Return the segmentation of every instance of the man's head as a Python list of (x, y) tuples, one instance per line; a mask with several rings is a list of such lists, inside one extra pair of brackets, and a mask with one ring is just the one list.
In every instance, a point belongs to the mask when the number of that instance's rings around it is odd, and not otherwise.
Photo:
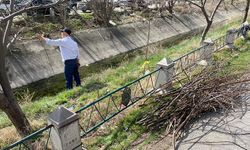
[(63, 38), (67, 36), (70, 36), (71, 32), (71, 30), (67, 28), (65, 28), (61, 30), (61, 37)]

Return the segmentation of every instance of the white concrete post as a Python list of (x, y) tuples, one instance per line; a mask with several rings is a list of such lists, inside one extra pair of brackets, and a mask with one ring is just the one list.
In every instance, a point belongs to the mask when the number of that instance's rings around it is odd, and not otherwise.
[(200, 55), (202, 60), (211, 60), (214, 49), (214, 42), (210, 39), (208, 39), (203, 42), (205, 46), (204, 47), (200, 52), (201, 52)]
[(238, 32), (237, 29), (231, 29), (227, 31), (225, 40), (226, 46), (227, 44), (230, 49), (234, 49), (234, 42), (236, 38), (237, 32)]
[(171, 81), (174, 74), (174, 63), (172, 61), (168, 60), (165, 58), (164, 58), (159, 62), (157, 64), (157, 70), (158, 68), (162, 68), (158, 73), (158, 75), (156, 77), (155, 87), (158, 88), (159, 88), (163, 85), (167, 84), (168, 86), (164, 89), (159, 89), (164, 91), (166, 91), (164, 90), (168, 91), (172, 89), (172, 85)]
[(80, 137), (79, 119), (78, 115), (70, 111), (64, 107), (60, 106), (55, 111), (50, 114), (48, 120), (48, 124), (52, 124), (53, 126), (52, 130), (51, 131), (51, 138), (53, 150), (82, 150), (81, 138)]
[(53, 8), (49, 8), (50, 16), (51, 18), (55, 19), (55, 10)]

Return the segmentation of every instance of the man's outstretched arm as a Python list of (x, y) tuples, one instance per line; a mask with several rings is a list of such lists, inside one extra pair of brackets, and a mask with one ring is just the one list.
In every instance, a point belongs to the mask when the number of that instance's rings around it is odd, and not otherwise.
[(38, 34), (37, 37), (39, 40), (47, 42), (45, 43), (52, 46), (62, 46), (63, 44), (63, 43), (62, 39), (52, 40), (48, 38), (45, 38), (43, 34)]

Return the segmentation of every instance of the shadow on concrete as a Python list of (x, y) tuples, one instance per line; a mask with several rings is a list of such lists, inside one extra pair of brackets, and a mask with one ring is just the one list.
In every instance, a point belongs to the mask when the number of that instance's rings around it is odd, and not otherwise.
[(250, 148), (250, 108), (248, 107), (250, 103), (250, 95), (241, 97), (241, 106), (234, 111), (228, 113), (220, 111), (219, 113), (209, 113), (197, 120), (185, 130), (184, 136), (178, 141), (176, 145), (176, 149), (194, 150), (209, 149), (231, 149), (235, 150), (242, 149), (246, 150)]

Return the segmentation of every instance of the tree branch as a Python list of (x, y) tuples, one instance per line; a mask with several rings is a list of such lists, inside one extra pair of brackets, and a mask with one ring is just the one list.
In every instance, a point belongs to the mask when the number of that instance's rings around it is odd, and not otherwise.
[(220, 0), (216, 7), (215, 8), (210, 18), (210, 20), (213, 20), (214, 16), (215, 16), (216, 12), (218, 9), (223, 0)]
[(73, 8), (70, 8), (70, 4), (68, 2), (67, 4), (71, 11), (72, 9), (74, 12), (78, 17), (81, 21), (83, 23), (88, 26), (90, 26), (88, 22), (84, 20), (80, 14)]
[(199, 5), (191, 0), (185, 0), (188, 2), (193, 5), (197, 6), (197, 7), (201, 8), (202, 6)]
[(2, 11), (1, 13), (1, 18), (4, 18), (5, 16), (5, 15)]
[(16, 40), (19, 34), (23, 31), (24, 27), (22, 28), (16, 33), (12, 39), (7, 45), (7, 49), (9, 49), (9, 48)]
[(26, 7), (13, 13), (8, 15), (8, 16), (5, 17), (0, 19), (0, 23), (2, 23), (6, 22), (12, 18), (14, 18), (14, 17), (30, 10), (32, 10), (42, 8), (48, 8), (58, 4), (60, 4), (64, 2), (64, 0), (58, 0), (57, 2), (45, 5), (41, 5), (37, 6)]
[(204, 7), (206, 4), (207, 0), (204, 0), (203, 5)]
[(201, 10), (203, 14), (204, 15), (207, 22), (211, 21), (209, 18), (209, 16), (206, 11), (205, 7), (203, 7), (205, 6), (201, 7)]
[(7, 5), (8, 4), (4, 4), (6, 9), (6, 12), (7, 10), (9, 14), (11, 12)]
[(200, 0), (201, 6), (204, 6), (204, 4), (203, 0)]
[[(11, 25), (12, 27), (13, 18), (10, 18), (8, 21), (6, 26), (5, 29), (3, 37), (3, 45), (6, 46), (7, 44), (7, 37), (9, 36)], [(13, 12), (14, 4), (14, 0), (10, 0), (10, 14), (14, 13)]]
[(193, 0), (186, 0), (191, 3), (190, 4), (194, 5), (200, 8), (207, 22), (211, 21), (209, 19), (209, 14), (208, 16), (207, 12), (205, 8), (206, 0), (205, 1), (201, 0), (200, 0), (201, 4), (201, 6), (194, 2), (191, 1)]

